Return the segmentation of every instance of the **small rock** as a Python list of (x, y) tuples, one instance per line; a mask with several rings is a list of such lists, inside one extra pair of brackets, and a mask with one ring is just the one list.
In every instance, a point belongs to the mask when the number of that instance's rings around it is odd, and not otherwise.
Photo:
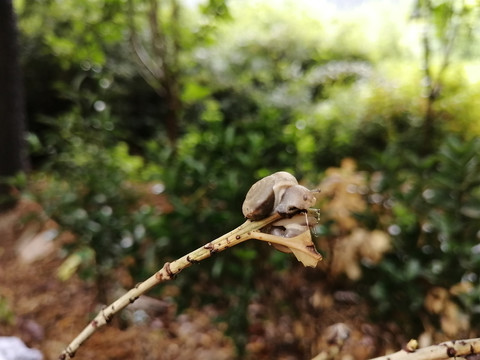
[(18, 325), (20, 330), (22, 334), (23, 339), (28, 342), (31, 341), (42, 341), (44, 338), (44, 329), (39, 323), (34, 320), (30, 319), (26, 319), (20, 318), (18, 321)]
[(26, 346), (23, 341), (16, 337), (0, 337), (0, 360), (43, 360), (43, 355), (39, 350), (35, 349), (31, 349)]
[(59, 232), (58, 230), (53, 228), (37, 233), (30, 230), (32, 229), (27, 229), (24, 233), (19, 240), (19, 244), (17, 248), (18, 255), (23, 263), (28, 264), (32, 263), (37, 260), (44, 258), (54, 251), (55, 247), (53, 241), (55, 239)]

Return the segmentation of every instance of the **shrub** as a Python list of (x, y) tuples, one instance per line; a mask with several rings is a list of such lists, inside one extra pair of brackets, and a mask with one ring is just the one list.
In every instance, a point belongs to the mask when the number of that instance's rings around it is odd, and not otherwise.
[[(446, 332), (454, 319), (449, 319), (444, 309), (432, 310), (432, 301), (428, 300), (435, 288), (450, 290), (451, 300), (461, 305), (461, 311), (469, 317), (471, 327), (478, 323), (478, 309), (471, 305), (478, 300), (478, 289), (475, 285), (480, 274), (480, 269), (477, 252), (480, 197), (480, 143), (479, 138), (468, 140), (453, 135), (445, 138), (439, 149), (432, 155), (422, 158), (404, 149), (401, 153), (388, 151), (377, 158), (374, 168), (381, 170), (381, 178), (375, 184), (373, 191), (386, 207), (380, 211), (377, 222), (388, 228), (393, 240), (393, 251), (379, 264), (371, 267), (362, 284), (369, 286), (371, 299), (381, 318), (389, 317), (405, 326), (405, 331), (413, 335), (422, 330), (418, 319), (424, 312), (441, 321), (441, 329)], [(458, 332), (448, 336), (461, 336)]]

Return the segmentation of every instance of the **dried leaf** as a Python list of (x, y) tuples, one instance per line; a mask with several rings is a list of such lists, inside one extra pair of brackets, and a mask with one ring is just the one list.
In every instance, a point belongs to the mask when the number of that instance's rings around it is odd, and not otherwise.
[(319, 261), (322, 260), (322, 256), (318, 253), (313, 243), (311, 238), (311, 234), (309, 230), (307, 230), (299, 235), (291, 238), (286, 238), (269, 234), (258, 232), (255, 234), (255, 238), (259, 240), (287, 247), (296, 257), (298, 261), (302, 262), (304, 266), (316, 267)]
[(322, 258), (320, 254), (317, 251), (312, 241), (310, 231), (305, 231), (304, 233), (296, 237), (290, 239), (290, 240), (298, 242), (301, 248), (299, 249), (293, 247), (289, 247), (299, 262), (300, 261), (305, 266), (316, 267), (318, 263)]

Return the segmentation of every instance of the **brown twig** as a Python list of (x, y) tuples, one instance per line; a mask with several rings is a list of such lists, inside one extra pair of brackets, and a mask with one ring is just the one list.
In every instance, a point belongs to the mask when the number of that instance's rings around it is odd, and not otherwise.
[(163, 96), (163, 90), (161, 85), (161, 81), (163, 77), (163, 71), (161, 67), (157, 65), (157, 63), (154, 58), (152, 58), (141, 42), (139, 38), (134, 19), (135, 13), (135, 8), (132, 0), (128, 0), (128, 13), (127, 17), (129, 32), (130, 32), (129, 39), (133, 54), (139, 66), (138, 69), (140, 74), (144, 79), (155, 91), (159, 96)]
[[(110, 321), (114, 315), (136, 300), (141, 295), (145, 293), (159, 283), (172, 279), (182, 270), (196, 263), (209, 257), (215, 253), (223, 251), (231, 247), (250, 239), (256, 239), (269, 242), (273, 242), (291, 248), (294, 253), (301, 262), (306, 266), (316, 266), (317, 262), (321, 260), (321, 255), (317, 253), (311, 241), (310, 232), (308, 231), (293, 238), (284, 238), (276, 236), (264, 234), (258, 231), (283, 217), (277, 213), (273, 215), (260, 221), (252, 221), (248, 220), (240, 226), (228, 233), (212, 241), (182, 257), (174, 261), (165, 263), (163, 267), (148, 279), (136, 286), (107, 307), (99, 312), (93, 320), (84, 329), (65, 349), (62, 353), (59, 358), (63, 360), (73, 358), (77, 350), (97, 329)], [(298, 251), (303, 253), (303, 259), (297, 256)], [(305, 261), (305, 256), (311, 258)]]
[(446, 342), (416, 350), (410, 351), (408, 349), (399, 351), (395, 353), (380, 357), (370, 360), (441, 360), (453, 358), (464, 358), (473, 360), (476, 359), (480, 359), (480, 338), (473, 338), (475, 339), (455, 340)]

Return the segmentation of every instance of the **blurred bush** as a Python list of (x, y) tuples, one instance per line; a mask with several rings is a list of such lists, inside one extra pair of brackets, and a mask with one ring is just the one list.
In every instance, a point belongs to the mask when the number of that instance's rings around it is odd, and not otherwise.
[(142, 158), (130, 155), (126, 144), (121, 142), (113, 143), (108, 138), (109, 129), (113, 126), (109, 117), (83, 118), (79, 115), (71, 113), (56, 121), (52, 121), (51, 125), (57, 129), (48, 139), (47, 151), (55, 151), (55, 160), (47, 162), (48, 168), (32, 177), (33, 184), (31, 188), (36, 199), (40, 201), (46, 214), (60, 225), (62, 229), (71, 232), (75, 237), (75, 241), (66, 244), (66, 249), (69, 256), (61, 272), (64, 279), (77, 270), (86, 278), (96, 280), (99, 285), (100, 301), (107, 302), (105, 291), (109, 288), (112, 270), (125, 261), (127, 255), (138, 252), (145, 236), (143, 209), (139, 209), (138, 201), (139, 194), (131, 181), (140, 180), (139, 173), (144, 164)]
[(480, 269), (478, 261), (480, 182), (479, 138), (465, 139), (458, 135), (447, 135), (434, 153), (423, 157), (408, 149), (389, 145), (385, 151), (370, 157), (368, 169), (360, 170), (353, 159), (345, 159), (339, 167), (328, 168), (319, 187), (323, 194), (319, 203), (322, 213), (322, 220), (315, 230), (317, 237), (317, 245), (326, 257), (319, 266), (327, 275), (327, 281), (332, 290), (355, 290), (360, 297), (367, 300), (370, 306), (370, 315), (385, 331), (404, 334), (420, 338), (424, 345), (449, 339), (475, 336), (478, 332), (479, 300), (478, 278)]
[[(375, 302), (378, 316), (392, 318), (411, 332), (417, 333), (428, 328), (428, 324), (436, 324), (441, 321), (440, 329), (450, 336), (457, 337), (466, 336), (466, 331), (476, 327), (478, 320), (478, 309), (475, 305), (479, 299), (477, 283), (480, 270), (477, 251), (479, 237), (478, 226), (480, 198), (480, 142), (478, 138), (469, 140), (456, 136), (447, 136), (435, 153), (423, 158), (405, 149), (396, 156), (389, 149), (372, 161), (372, 167), (381, 172), (375, 174), (369, 197), (377, 203), (377, 215), (370, 214), (370, 222), (386, 227), (393, 240), (393, 250), (378, 266), (366, 266), (372, 270), (365, 277), (369, 285), (371, 299)], [(452, 299), (459, 317), (446, 320), (446, 316), (453, 316), (445, 309), (446, 303), (438, 308), (434, 307), (428, 295), (443, 288), (446, 300)], [(459, 321), (462, 312), (470, 322), (470, 326), (452, 329), (452, 322)], [(426, 318), (421, 314), (429, 314), (433, 318), (425, 323), (418, 322), (418, 318)]]

